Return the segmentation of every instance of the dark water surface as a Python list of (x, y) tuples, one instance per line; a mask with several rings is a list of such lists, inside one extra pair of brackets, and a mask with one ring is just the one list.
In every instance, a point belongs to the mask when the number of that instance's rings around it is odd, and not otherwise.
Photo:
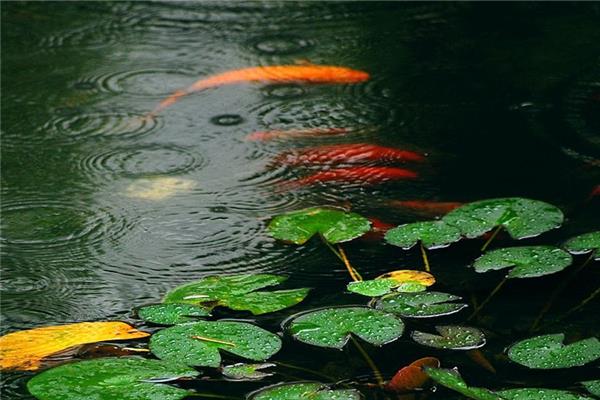
[[(275, 242), (264, 233), (267, 220), (276, 214), (313, 205), (341, 205), (396, 225), (428, 218), (388, 204), (390, 200), (471, 201), (489, 197), (522, 196), (552, 202), (567, 213), (565, 228), (526, 242), (556, 244), (571, 236), (600, 227), (598, 200), (584, 201), (600, 179), (600, 9), (597, 4), (509, 4), (218, 2), (99, 3), (2, 3), (2, 320), (2, 333), (53, 324), (110, 319), (130, 320), (132, 307), (157, 301), (171, 287), (211, 274), (268, 272), (290, 275), (289, 287), (312, 286), (316, 290), (292, 312), (323, 305), (364, 303), (364, 298), (343, 292), (349, 278), (340, 262), (316, 241), (299, 248)], [(504, 362), (501, 349), (526, 335), (526, 330), (552, 289), (568, 272), (549, 277), (510, 283), (475, 325), (490, 329), (485, 355), (498, 364), (497, 376), (482, 370), (463, 353), (434, 351), (412, 344), (408, 336), (382, 349), (367, 347), (386, 375), (419, 357), (435, 355), (448, 367), (458, 365), (469, 383), (496, 388), (526, 384), (570, 388), (588, 371), (534, 374)], [(419, 180), (370, 186), (349, 183), (288, 191), (276, 190), (278, 183), (306, 174), (305, 169), (274, 165), (271, 159), (286, 150), (307, 145), (370, 142), (429, 154), (426, 163), (404, 165), (420, 173)], [(166, 95), (204, 76), (248, 66), (300, 63), (341, 65), (370, 72), (372, 80), (358, 85), (233, 85), (190, 95), (153, 119), (141, 119)], [(477, 255), (481, 242), (472, 241), (430, 254), (438, 290), (482, 299), (503, 274), (476, 275), (467, 267)], [(274, 359), (321, 371), (337, 379), (369, 378), (369, 369), (353, 347), (341, 352), (311, 348), (285, 339), (284, 350)], [(370, 278), (392, 269), (421, 268), (418, 251), (402, 251), (379, 242), (358, 242), (348, 247), (349, 256), (363, 275)], [(353, 133), (336, 137), (248, 142), (243, 138), (255, 130), (349, 127)], [(575, 338), (597, 334), (599, 307), (593, 304), (549, 332), (565, 331)], [(569, 289), (550, 317), (578, 303), (597, 286), (598, 271), (588, 267)], [(209, 382), (207, 391), (235, 396), (284, 379), (278, 375), (259, 384)], [(27, 398), (23, 384), (31, 375), (12, 373), (3, 375), (3, 399)], [(175, 191), (171, 197), (139, 191), (139, 185), (159, 182)], [(276, 332), (287, 311), (256, 318), (262, 326)], [(427, 329), (441, 322), (465, 320), (466, 313), (408, 325)], [(297, 378), (316, 379), (312, 375), (290, 370)], [(442, 391), (430, 398), (453, 398), (450, 392)]]

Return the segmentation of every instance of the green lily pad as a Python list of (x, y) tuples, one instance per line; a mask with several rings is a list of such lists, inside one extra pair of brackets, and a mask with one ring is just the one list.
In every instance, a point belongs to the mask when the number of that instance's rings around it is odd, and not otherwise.
[(456, 370), (452, 370), (437, 368), (425, 367), (424, 369), (431, 379), (441, 385), (458, 392), (469, 398), (476, 400), (503, 400), (500, 396), (485, 388), (471, 387), (468, 386)]
[(566, 345), (563, 344), (565, 334), (549, 334), (535, 337), (523, 340), (512, 345), (508, 350), (508, 356), (512, 361), (530, 368), (543, 369), (550, 369), (567, 368), (584, 365), (600, 358), (600, 342), (597, 338), (593, 337), (585, 339)]
[(551, 389), (529, 388), (521, 388), (515, 389), (504, 390), (496, 392), (498, 394), (504, 399), (509, 400), (592, 400), (591, 398), (567, 391)]
[(593, 256), (595, 260), (600, 260), (600, 231), (596, 231), (577, 236), (568, 240), (564, 245), (564, 248), (568, 251), (573, 254), (584, 254), (588, 253), (593, 252)]
[(264, 361), (280, 350), (281, 346), (281, 340), (277, 335), (248, 323), (228, 321), (199, 321), (197, 322), (177, 325), (159, 331), (151, 337), (149, 346), (152, 353), (162, 360), (186, 364), (192, 366), (218, 367), (221, 362), (220, 350), (254, 361)]
[(310, 400), (360, 400), (361, 396), (358, 391), (351, 389), (345, 389), (331, 390), (326, 385), (319, 383), (310, 383), (298, 383), (280, 384), (266, 387), (250, 395), (249, 400), (299, 400), (303, 399)]
[(353, 282), (349, 283), (347, 286), (348, 291), (366, 296), (372, 297), (376, 297), (384, 295), (391, 292), (393, 288), (400, 286), (400, 283), (392, 279), (386, 278), (388, 279), (379, 279), (363, 281)]
[(251, 364), (237, 363), (237, 364), (226, 366), (222, 368), (222, 374), (226, 377), (231, 379), (240, 380), (258, 380), (273, 375), (272, 373), (268, 373), (260, 371), (260, 370), (276, 366), (271, 363)]
[(461, 239), (461, 233), (459, 229), (453, 226), (447, 224), (441, 221), (427, 221), (425, 222), (418, 222), (401, 225), (388, 231), (385, 235), (385, 240), (392, 245), (398, 246), (404, 249), (409, 249), (420, 241), (426, 249), (431, 249), (445, 247)]
[(497, 198), (468, 203), (452, 211), (443, 217), (443, 221), (458, 228), (465, 237), (472, 238), (478, 237), (498, 226), (503, 226), (513, 239), (521, 239), (536, 236), (547, 231), (558, 227), (562, 224), (564, 217), (560, 209), (550, 204), (540, 201), (522, 198)]
[(600, 380), (590, 380), (592, 381), (587, 381), (581, 382), (588, 392), (596, 396), (600, 397)]
[(467, 304), (461, 303), (448, 303), (462, 298), (461, 297), (449, 294), (438, 292), (419, 292), (417, 293), (395, 293), (385, 296), (377, 301), (375, 307), (384, 311), (393, 313), (404, 317), (425, 318), (449, 315), (458, 312), (467, 306)]
[(270, 223), (267, 228), (272, 237), (277, 239), (297, 244), (303, 244), (316, 234), (320, 234), (330, 243), (337, 243), (349, 241), (358, 237), (369, 231), (371, 224), (369, 220), (355, 213), (349, 213), (334, 209), (314, 207), (284, 214), (275, 217)]
[(414, 331), (411, 336), (414, 341), (422, 345), (435, 348), (457, 350), (470, 350), (479, 348), (485, 345), (486, 341), (484, 334), (478, 328), (446, 325), (447, 326), (437, 326), (435, 327), (440, 335), (436, 335), (418, 331)]
[(397, 339), (402, 335), (404, 328), (404, 323), (394, 315), (365, 307), (337, 307), (317, 310), (308, 312), (294, 318), (289, 325), (289, 330), (294, 337), (302, 342), (317, 346), (340, 349), (344, 347), (352, 334), (374, 345), (380, 346)]
[(204, 308), (188, 304), (156, 304), (142, 307), (137, 310), (137, 314), (139, 318), (145, 321), (157, 324), (166, 325), (171, 325), (184, 323), (193, 321), (200, 317), (210, 316), (210, 313)]
[(145, 400), (149, 399), (174, 400), (182, 399), (190, 395), (190, 391), (165, 384), (163, 383), (185, 377), (196, 377), (199, 372), (186, 366), (166, 363), (162, 361), (138, 358), (102, 358), (65, 364), (45, 371), (33, 377), (27, 384), (27, 388), (32, 395), (41, 400), (112, 400), (116, 399), (131, 400)]
[(572, 258), (570, 254), (558, 248), (550, 246), (524, 246), (498, 249), (488, 252), (477, 259), (473, 265), (476, 271), (480, 273), (486, 272), (492, 270), (497, 270), (510, 267), (515, 267), (508, 273), (507, 278), (533, 278), (558, 272), (569, 266), (572, 262)]
[(267, 274), (257, 274), (253, 275), (209, 276), (197, 281), (180, 286), (167, 293), (162, 303), (181, 303), (198, 305), (210, 310), (217, 306), (227, 307), (234, 310), (246, 310), (256, 315), (277, 311), (294, 305), (302, 301), (310, 290), (306, 288), (274, 291), (255, 291), (259, 289), (280, 284), (288, 278), (285, 277)]

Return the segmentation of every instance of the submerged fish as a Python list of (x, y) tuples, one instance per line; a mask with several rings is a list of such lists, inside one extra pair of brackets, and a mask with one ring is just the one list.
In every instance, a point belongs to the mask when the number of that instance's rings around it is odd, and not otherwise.
[(441, 202), (435, 201), (417, 200), (401, 201), (395, 200), (391, 200), (388, 204), (394, 207), (404, 208), (423, 213), (433, 216), (438, 215), (442, 215), (447, 213), (463, 205), (463, 203), (457, 202)]
[(418, 177), (417, 173), (410, 170), (391, 167), (362, 166), (358, 167), (338, 168), (317, 172), (307, 177), (283, 183), (281, 187), (289, 189), (321, 183), (334, 182), (340, 182), (366, 184), (368, 185), (381, 183), (394, 180), (399, 180), (414, 179)]
[(305, 83), (317, 83), (332, 84), (355, 83), (366, 81), (369, 77), (368, 72), (338, 66), (318, 65), (278, 65), (276, 66), (265, 66), (251, 67), (228, 71), (205, 78), (199, 80), (187, 88), (176, 91), (159, 103), (149, 116), (155, 115), (173, 104), (181, 97), (202, 90), (226, 85), (249, 82), (290, 83), (298, 82)]
[(422, 161), (425, 157), (421, 154), (415, 152), (376, 145), (363, 143), (353, 144), (329, 145), (300, 149), (283, 153), (275, 159), (276, 163), (289, 165), (310, 164), (314, 165), (344, 163), (355, 163), (367, 161), (392, 162), (395, 161)]
[(351, 129), (345, 128), (310, 128), (306, 129), (277, 130), (265, 131), (260, 131), (254, 132), (246, 136), (245, 140), (250, 141), (264, 141), (278, 139), (298, 138), (319, 136), (338, 135), (349, 133)]
[(385, 222), (377, 218), (373, 217), (367, 217), (371, 223), (371, 229), (362, 236), (360, 238), (361, 240), (370, 242), (371, 241), (377, 241), (382, 239), (387, 231), (397, 226), (396, 225)]
[(137, 179), (128, 186), (125, 193), (127, 197), (149, 200), (162, 200), (171, 197), (180, 192), (184, 192), (189, 191), (196, 186), (196, 182), (188, 179), (171, 177), (157, 177), (153, 178)]

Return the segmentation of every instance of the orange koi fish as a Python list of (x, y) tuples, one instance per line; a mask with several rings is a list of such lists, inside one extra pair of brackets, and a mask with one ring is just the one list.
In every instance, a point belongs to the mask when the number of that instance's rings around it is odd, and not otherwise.
[(368, 185), (381, 183), (394, 180), (399, 180), (414, 179), (418, 177), (417, 173), (413, 171), (405, 169), (390, 167), (362, 166), (358, 167), (338, 168), (317, 172), (310, 176), (293, 181), (288, 182), (281, 184), (285, 188), (293, 189), (298, 187), (307, 186), (319, 183), (336, 182), (343, 182), (358, 183)]
[(443, 215), (463, 205), (463, 203), (457, 202), (443, 202), (420, 200), (401, 201), (397, 200), (391, 200), (388, 204), (394, 207), (404, 208), (409, 209), (413, 211), (425, 214), (432, 216)]
[(392, 162), (395, 161), (422, 161), (425, 157), (421, 154), (410, 151), (363, 143), (353, 144), (329, 145), (300, 149), (283, 153), (274, 160), (277, 163), (288, 165), (297, 165), (302, 164), (317, 165), (343, 163), (355, 163), (367, 161)]
[(253, 82), (284, 83), (340, 84), (364, 82), (369, 79), (369, 74), (366, 72), (338, 66), (316, 65), (280, 65), (276, 66), (265, 66), (251, 67), (228, 71), (199, 80), (187, 88), (178, 90), (159, 103), (149, 116), (155, 115), (173, 104), (182, 97), (192, 93), (210, 88), (233, 84)]
[(350, 129), (346, 128), (311, 128), (307, 129), (278, 130), (264, 131), (260, 131), (254, 132), (246, 136), (245, 141), (264, 141), (276, 139), (301, 138), (306, 137), (337, 135), (345, 134), (350, 132)]
[(377, 218), (373, 217), (367, 217), (371, 223), (371, 230), (367, 232), (362, 236), (360, 238), (361, 240), (369, 242), (377, 241), (382, 239), (387, 231), (397, 226), (396, 225), (385, 222)]

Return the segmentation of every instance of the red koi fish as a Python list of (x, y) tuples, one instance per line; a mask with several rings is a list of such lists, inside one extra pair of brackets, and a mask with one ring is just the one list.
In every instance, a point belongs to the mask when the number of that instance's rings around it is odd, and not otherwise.
[(590, 193), (586, 201), (589, 201), (595, 198), (600, 196), (600, 185), (596, 185)]
[(360, 238), (361, 240), (371, 242), (381, 240), (384, 236), (387, 231), (395, 227), (396, 225), (391, 224), (378, 219), (373, 217), (368, 218), (371, 223), (371, 230), (367, 232), (362, 236)]
[(245, 141), (266, 141), (276, 139), (301, 138), (306, 137), (338, 135), (349, 133), (351, 129), (345, 128), (311, 128), (307, 129), (282, 130), (260, 131), (254, 132), (246, 136)]
[(358, 183), (366, 185), (377, 184), (394, 180), (399, 180), (414, 179), (418, 177), (417, 173), (413, 171), (405, 169), (390, 167), (362, 166), (358, 167), (338, 168), (317, 172), (310, 176), (293, 181), (286, 182), (281, 185), (285, 188), (292, 189), (299, 187), (307, 186), (319, 183), (336, 182), (341, 182)]
[(409, 209), (416, 212), (426, 214), (432, 216), (443, 215), (463, 205), (463, 203), (457, 202), (443, 202), (419, 200), (401, 201), (395, 200), (391, 200), (388, 204), (394, 207)]
[(277, 66), (265, 66), (251, 67), (228, 71), (199, 80), (187, 88), (178, 90), (159, 103), (150, 115), (155, 115), (175, 103), (179, 98), (198, 91), (221, 86), (241, 83), (254, 82), (285, 83), (290, 83), (335, 84), (356, 83), (365, 81), (369, 79), (369, 73), (344, 67), (323, 65), (279, 65)]
[(363, 143), (353, 144), (329, 145), (300, 149), (283, 153), (275, 159), (276, 163), (288, 165), (297, 165), (302, 164), (317, 165), (343, 163), (356, 163), (368, 161), (393, 162), (404, 161), (422, 161), (425, 157), (421, 154), (410, 151), (370, 144)]

